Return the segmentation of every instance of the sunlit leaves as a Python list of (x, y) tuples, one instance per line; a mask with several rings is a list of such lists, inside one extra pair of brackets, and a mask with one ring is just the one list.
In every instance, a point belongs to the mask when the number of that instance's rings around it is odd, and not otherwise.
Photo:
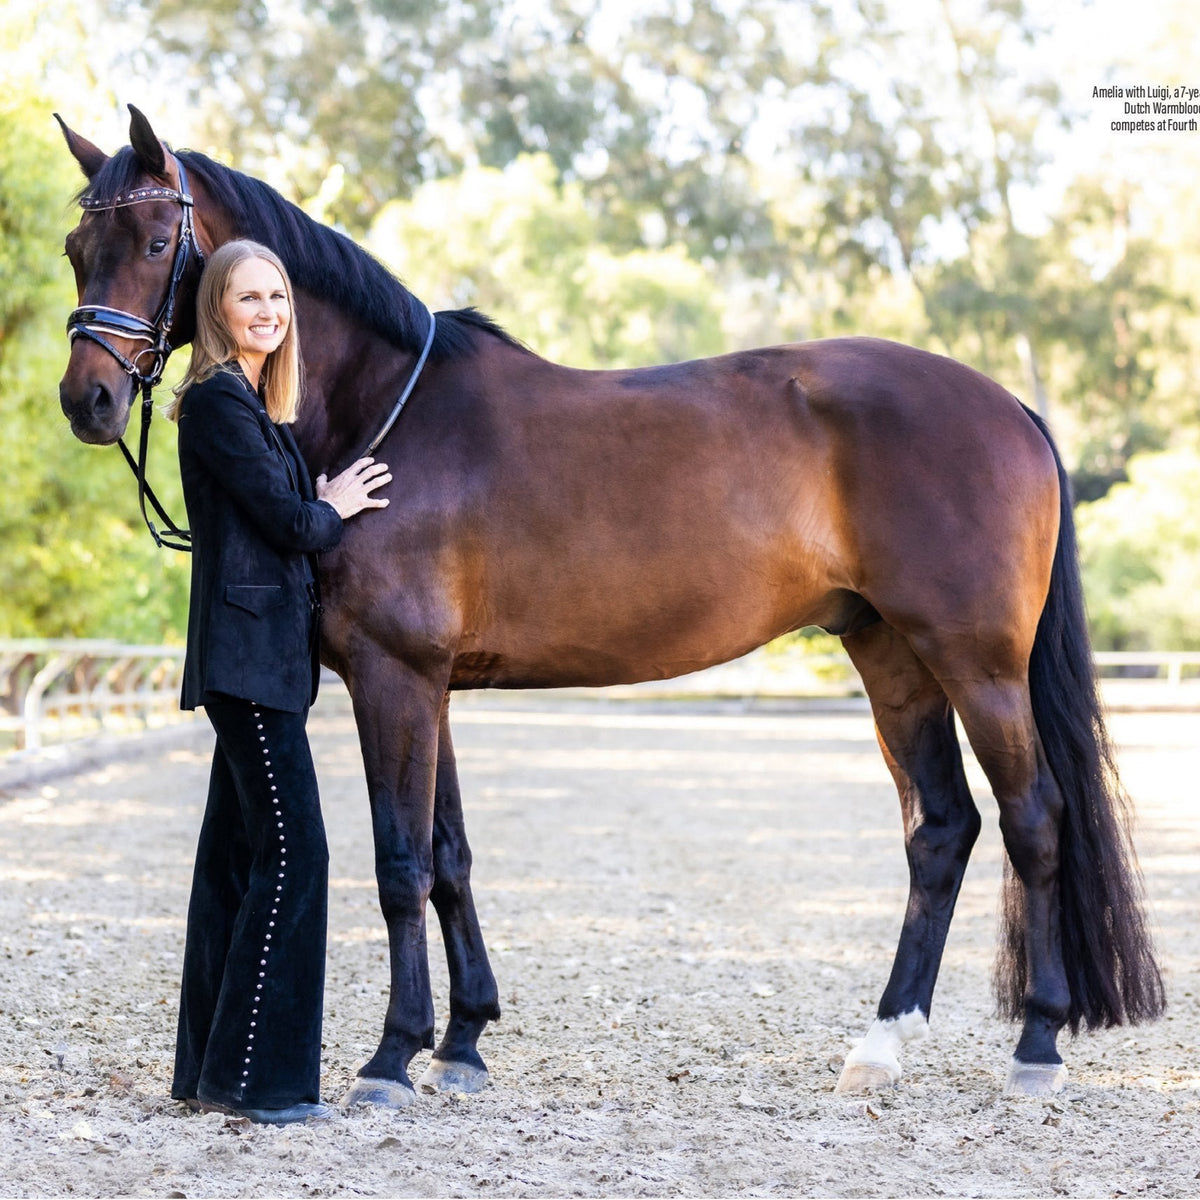
[(1103, 499), (1079, 509), (1079, 526), (1090, 620), (1099, 646), (1117, 649), (1200, 649), (1200, 613), (1194, 599), (1200, 592), (1200, 488), (1200, 454), (1194, 449), (1179, 449), (1167, 453), (1141, 455), (1130, 463), (1130, 481), (1115, 485)]
[(373, 226), (369, 245), (428, 303), (437, 307), (475, 306), (487, 312), (539, 353), (570, 365), (604, 367), (642, 365), (719, 353), (724, 347), (719, 301), (710, 275), (678, 246), (618, 253), (604, 246), (579, 184), (556, 184), (554, 166), (546, 156), (524, 156), (502, 170), (478, 166), (451, 180), (432, 181), (418, 189), (411, 200), (386, 205)]

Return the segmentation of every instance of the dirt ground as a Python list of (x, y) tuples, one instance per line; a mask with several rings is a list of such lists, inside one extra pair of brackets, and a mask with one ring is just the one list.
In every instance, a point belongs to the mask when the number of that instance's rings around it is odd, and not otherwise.
[[(989, 986), (1000, 864), (994, 802), (971, 774), (986, 826), (963, 890), (935, 1003), (932, 1037), (910, 1048), (900, 1087), (864, 1101), (832, 1094), (845, 1049), (865, 1031), (888, 972), (907, 888), (896, 803), (865, 712), (483, 695), (456, 701), (455, 731), (475, 859), (476, 898), (506, 1011), (481, 1044), (494, 1085), (478, 1096), (429, 1096), (401, 1114), (356, 1110), (332, 1125), (275, 1129), (185, 1112), (168, 1098), (183, 917), (207, 771), (207, 737), (199, 724), (171, 750), (16, 790), (0, 800), (0, 933), (6, 962), (0, 994), (0, 1196), (112, 1196), (1200, 1196), (1200, 714), (1118, 714), (1112, 718), (1126, 781), (1140, 808), (1139, 844), (1168, 981), (1170, 1015), (1152, 1027), (1092, 1034), (1064, 1044), (1072, 1079), (1055, 1100), (1009, 1100), (1000, 1095), (1015, 1032), (993, 1018)], [(332, 885), (323, 1090), (335, 1100), (375, 1046), (388, 983), (385, 933), (376, 902), (365, 791), (348, 705), (332, 688), (311, 719), (331, 840)], [(444, 1021), (447, 987), (435, 921), (429, 940), (439, 1021)]]

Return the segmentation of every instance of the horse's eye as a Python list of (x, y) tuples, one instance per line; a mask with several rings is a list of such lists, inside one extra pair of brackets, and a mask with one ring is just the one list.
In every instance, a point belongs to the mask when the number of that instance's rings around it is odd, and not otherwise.
[(149, 253), (152, 255), (158, 255), (162, 253), (169, 244), (168, 238), (154, 238), (149, 245)]

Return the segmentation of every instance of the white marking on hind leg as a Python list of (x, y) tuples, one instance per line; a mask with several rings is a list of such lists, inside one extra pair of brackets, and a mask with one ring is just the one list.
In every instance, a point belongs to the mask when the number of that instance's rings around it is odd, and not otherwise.
[(902, 1075), (899, 1057), (900, 1048), (905, 1042), (924, 1038), (928, 1033), (928, 1020), (918, 1007), (898, 1017), (875, 1020), (864, 1038), (848, 1053), (835, 1091), (842, 1094), (874, 1090), (894, 1085)]

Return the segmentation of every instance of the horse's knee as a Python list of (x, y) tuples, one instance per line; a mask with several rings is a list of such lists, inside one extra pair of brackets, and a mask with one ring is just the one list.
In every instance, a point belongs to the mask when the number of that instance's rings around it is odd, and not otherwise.
[(381, 909), (386, 921), (419, 916), (423, 911), (434, 884), (434, 875), (430, 857), (408, 853), (389, 853), (376, 856), (376, 875)]
[(472, 854), (465, 839), (451, 840), (435, 839), (433, 854), (434, 884), (435, 889), (444, 889), (460, 890), (468, 886), (473, 862)]
[(433, 863), (434, 877), (432, 897), (436, 905), (441, 900), (461, 897), (470, 893), (470, 880), (473, 858), (461, 819), (445, 819), (436, 813), (433, 840)]
[(446, 865), (438, 861), (429, 897), (440, 912), (448, 902), (460, 902), (471, 894), (469, 863), (464, 867), (456, 862), (450, 870), (444, 869)]

